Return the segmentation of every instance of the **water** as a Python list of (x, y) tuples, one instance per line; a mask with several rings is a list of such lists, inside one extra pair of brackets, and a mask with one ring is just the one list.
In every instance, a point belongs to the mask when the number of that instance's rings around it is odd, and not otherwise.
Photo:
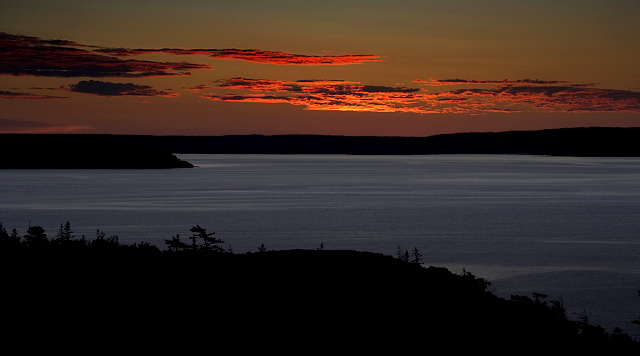
[(587, 312), (590, 321), (611, 330), (616, 326), (633, 335), (640, 336), (640, 330), (629, 322), (640, 316), (640, 262), (640, 158), (588, 158), (500, 155), (372, 156), (327, 155), (180, 155), (199, 168), (164, 170), (0, 170), (0, 220), (7, 229), (16, 228), (23, 235), (29, 225), (42, 225), (52, 238), (60, 225), (68, 220), (77, 234), (93, 239), (98, 228), (109, 235), (118, 235), (123, 243), (146, 241), (163, 247), (163, 240), (175, 235), (190, 236), (189, 227), (199, 224), (211, 231), (235, 252), (256, 251), (262, 243), (269, 249), (318, 248), (322, 243), (326, 249), (355, 249), (394, 255), (399, 247), (410, 251), (417, 246), (425, 265), (444, 266), (459, 274), (463, 268), (492, 282), (491, 290), (499, 296), (530, 295), (534, 291), (549, 294), (549, 300), (562, 298), (570, 314)]

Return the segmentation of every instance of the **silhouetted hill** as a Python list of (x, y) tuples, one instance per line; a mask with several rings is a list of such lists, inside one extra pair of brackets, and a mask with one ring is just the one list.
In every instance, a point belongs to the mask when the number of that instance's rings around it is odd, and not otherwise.
[(244, 344), (270, 349), (298, 348), (299, 353), (322, 350), (423, 352), (427, 350), (465, 353), (491, 350), (492, 354), (568, 353), (607, 354), (639, 351), (640, 345), (625, 334), (608, 334), (601, 327), (573, 322), (567, 319), (562, 304), (543, 300), (546, 296), (499, 298), (487, 291), (488, 282), (469, 273), (454, 274), (443, 268), (427, 267), (376, 253), (351, 251), (311, 250), (272, 251), (238, 254), (202, 249), (163, 251), (149, 244), (122, 245), (116, 238), (89, 240), (65, 237), (62, 227), (57, 239), (47, 239), (42, 228), (32, 225), (21, 242), (17, 234), (0, 231), (0, 266), (3, 272), (3, 323), (29, 337), (44, 329), (49, 334), (72, 337), (85, 330), (107, 344), (140, 340), (136, 336), (158, 333), (163, 339), (162, 347), (176, 347), (224, 345), (244, 349)]
[(289, 135), (174, 136), (108, 135), (26, 135), (10, 134), (0, 135), (4, 155), (9, 155), (7, 148), (14, 154), (27, 150), (42, 152), (47, 148), (54, 148), (62, 144), (71, 148), (95, 147), (155, 150), (174, 153), (229, 154), (408, 154), (519, 154), (585, 156), (640, 156), (640, 128), (620, 128), (591, 127), (587, 128), (573, 128), (532, 131), (517, 131), (486, 133), (467, 133), (447, 134), (424, 137), (379, 137), (357, 136)]
[(161, 144), (176, 153), (232, 153), (319, 154), (521, 154), (583, 156), (640, 156), (640, 128), (603, 128), (593, 127), (543, 130), (537, 131), (517, 131), (490, 133), (467, 133), (447, 134), (424, 137), (377, 137), (353, 136), (289, 135), (263, 136), (259, 135), (200, 137), (166, 137), (154, 144)]

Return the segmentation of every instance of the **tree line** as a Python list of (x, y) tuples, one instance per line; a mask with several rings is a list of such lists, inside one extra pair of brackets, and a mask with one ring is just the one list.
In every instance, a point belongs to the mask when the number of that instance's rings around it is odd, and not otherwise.
[[(221, 246), (225, 241), (215, 237), (215, 232), (208, 232), (206, 228), (196, 225), (190, 228), (191, 234), (185, 239), (179, 234), (174, 235), (169, 239), (164, 239), (166, 250), (162, 250), (157, 246), (144, 241), (131, 244), (122, 244), (118, 235), (107, 235), (103, 230), (97, 229), (94, 238), (89, 238), (84, 235), (76, 236), (69, 221), (60, 225), (54, 238), (50, 238), (43, 227), (36, 225), (28, 227), (25, 234), (21, 234), (14, 228), (9, 232), (0, 221), (0, 249), (5, 251), (15, 249), (45, 250), (52, 249), (63, 251), (69, 251), (87, 248), (94, 250), (144, 250), (148, 252), (163, 253), (191, 253), (195, 252), (205, 254), (210, 253), (235, 254), (231, 248), (225, 248)], [(269, 251), (263, 242), (257, 249), (258, 253)], [(317, 250), (325, 250), (323, 242)]]
[[(20, 235), (14, 227), (9, 233), (0, 221), (0, 249), (23, 247), (40, 249), (47, 248), (123, 248), (161, 251), (158, 247), (147, 242), (134, 243), (130, 245), (120, 243), (118, 234), (107, 236), (104, 231), (97, 229), (94, 240), (82, 235), (77, 239), (72, 229), (70, 222), (65, 223), (60, 225), (55, 238), (49, 239), (43, 227), (36, 225), (28, 227), (26, 234)], [(169, 239), (164, 240), (168, 252), (195, 251), (200, 252), (233, 253), (231, 249), (226, 249), (220, 246), (224, 241), (213, 236), (216, 232), (209, 232), (198, 224), (190, 228), (191, 234), (186, 241), (181, 238), (180, 234), (176, 234)], [(422, 264), (422, 254), (416, 246), (410, 253), (399, 246), (395, 257), (402, 262)], [(268, 250), (262, 242), (258, 248), (258, 252), (264, 252)], [(317, 250), (325, 250), (323, 242)]]

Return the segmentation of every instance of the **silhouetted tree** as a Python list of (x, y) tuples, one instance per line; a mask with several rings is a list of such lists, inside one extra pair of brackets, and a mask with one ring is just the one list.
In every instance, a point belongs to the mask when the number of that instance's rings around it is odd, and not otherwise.
[(10, 239), (14, 240), (19, 242), (20, 241), (20, 237), (16, 229), (12, 229), (12, 232), (10, 236)]
[[(216, 245), (225, 242), (221, 240), (211, 236), (215, 234), (215, 232), (207, 233), (205, 228), (203, 228), (198, 225), (191, 227), (190, 231), (194, 234), (189, 238), (192, 240), (192, 248), (196, 250), (210, 251), (219, 252), (225, 252), (224, 248)], [(203, 240), (203, 245), (197, 245), (197, 239), (199, 238)]]
[(409, 258), (410, 256), (408, 251), (406, 250), (403, 252), (400, 246), (398, 246), (397, 254), (397, 258), (404, 262), (409, 262)]
[(411, 262), (413, 263), (420, 264), (422, 255), (419, 251), (417, 247), (414, 247), (414, 249), (412, 253), (413, 259)]
[(174, 236), (173, 235), (171, 240), (164, 239), (165, 243), (168, 246), (169, 250), (175, 252), (183, 250), (189, 248), (189, 245), (180, 240), (180, 236), (181, 235), (177, 234)]
[(581, 314), (577, 313), (573, 313), (578, 317), (578, 323), (582, 328), (589, 326), (589, 318), (585, 308)]
[[(477, 277), (470, 272), (466, 271), (464, 267), (461, 274), (462, 278), (463, 277), (469, 281), (469, 285), (473, 286), (475, 291), (480, 292), (485, 292), (488, 286), (492, 283), (483, 278)], [(523, 298), (531, 300), (529, 298), (525, 297), (523, 297)]]
[[(630, 322), (637, 325), (640, 326), (640, 317), (638, 317), (638, 318)], [(639, 296), (640, 296), (640, 290), (637, 291)]]
[(45, 231), (41, 226), (32, 226), (28, 228), (27, 233), (23, 236), (25, 244), (30, 247), (38, 247), (45, 246), (48, 242)]
[(123, 245), (126, 248), (132, 249), (137, 251), (146, 255), (157, 254), (155, 253), (160, 253), (160, 249), (156, 246), (151, 244), (151, 243), (144, 241), (139, 242), (141, 243), (133, 243), (131, 246)]
[(75, 232), (71, 230), (70, 222), (68, 220), (64, 225), (64, 227), (61, 223), (60, 228), (59, 228), (56, 240), (59, 243), (65, 243), (69, 241), (75, 237), (76, 236), (72, 234)]
[(20, 238), (17, 232), (14, 228), (11, 234), (8, 233), (1, 222), (0, 223), (0, 247), (7, 248), (14, 247), (18, 246), (20, 242)]
[(258, 249), (259, 252), (266, 252), (267, 250), (264, 244), (265, 243), (261, 243), (261, 244)]
[(96, 231), (96, 239), (89, 242), (88, 246), (95, 248), (117, 248), (121, 246), (119, 243), (119, 235), (112, 235), (107, 239), (105, 232), (98, 229)]
[(547, 305), (547, 302), (543, 300), (545, 299), (549, 296), (548, 295), (543, 293), (533, 292), (532, 294), (534, 298), (534, 302), (537, 304), (541, 304), (545, 306)]

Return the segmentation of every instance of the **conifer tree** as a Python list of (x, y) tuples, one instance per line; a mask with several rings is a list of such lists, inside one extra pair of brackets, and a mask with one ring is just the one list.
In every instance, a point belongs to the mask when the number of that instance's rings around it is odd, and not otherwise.
[[(192, 249), (211, 251), (220, 252), (225, 252), (224, 248), (216, 245), (225, 242), (212, 236), (216, 232), (207, 233), (205, 228), (203, 228), (198, 225), (191, 227), (190, 231), (194, 234), (189, 238), (192, 240)], [(196, 241), (200, 237), (203, 241), (203, 245), (198, 246)]]
[(70, 222), (68, 220), (64, 225), (64, 227), (61, 223), (60, 228), (59, 228), (56, 241), (60, 243), (64, 243), (69, 241), (75, 237), (76, 236), (72, 234), (75, 232), (71, 230)]
[(413, 263), (420, 264), (422, 255), (419, 251), (417, 247), (414, 247), (414, 249), (412, 253), (413, 259), (411, 262)]

